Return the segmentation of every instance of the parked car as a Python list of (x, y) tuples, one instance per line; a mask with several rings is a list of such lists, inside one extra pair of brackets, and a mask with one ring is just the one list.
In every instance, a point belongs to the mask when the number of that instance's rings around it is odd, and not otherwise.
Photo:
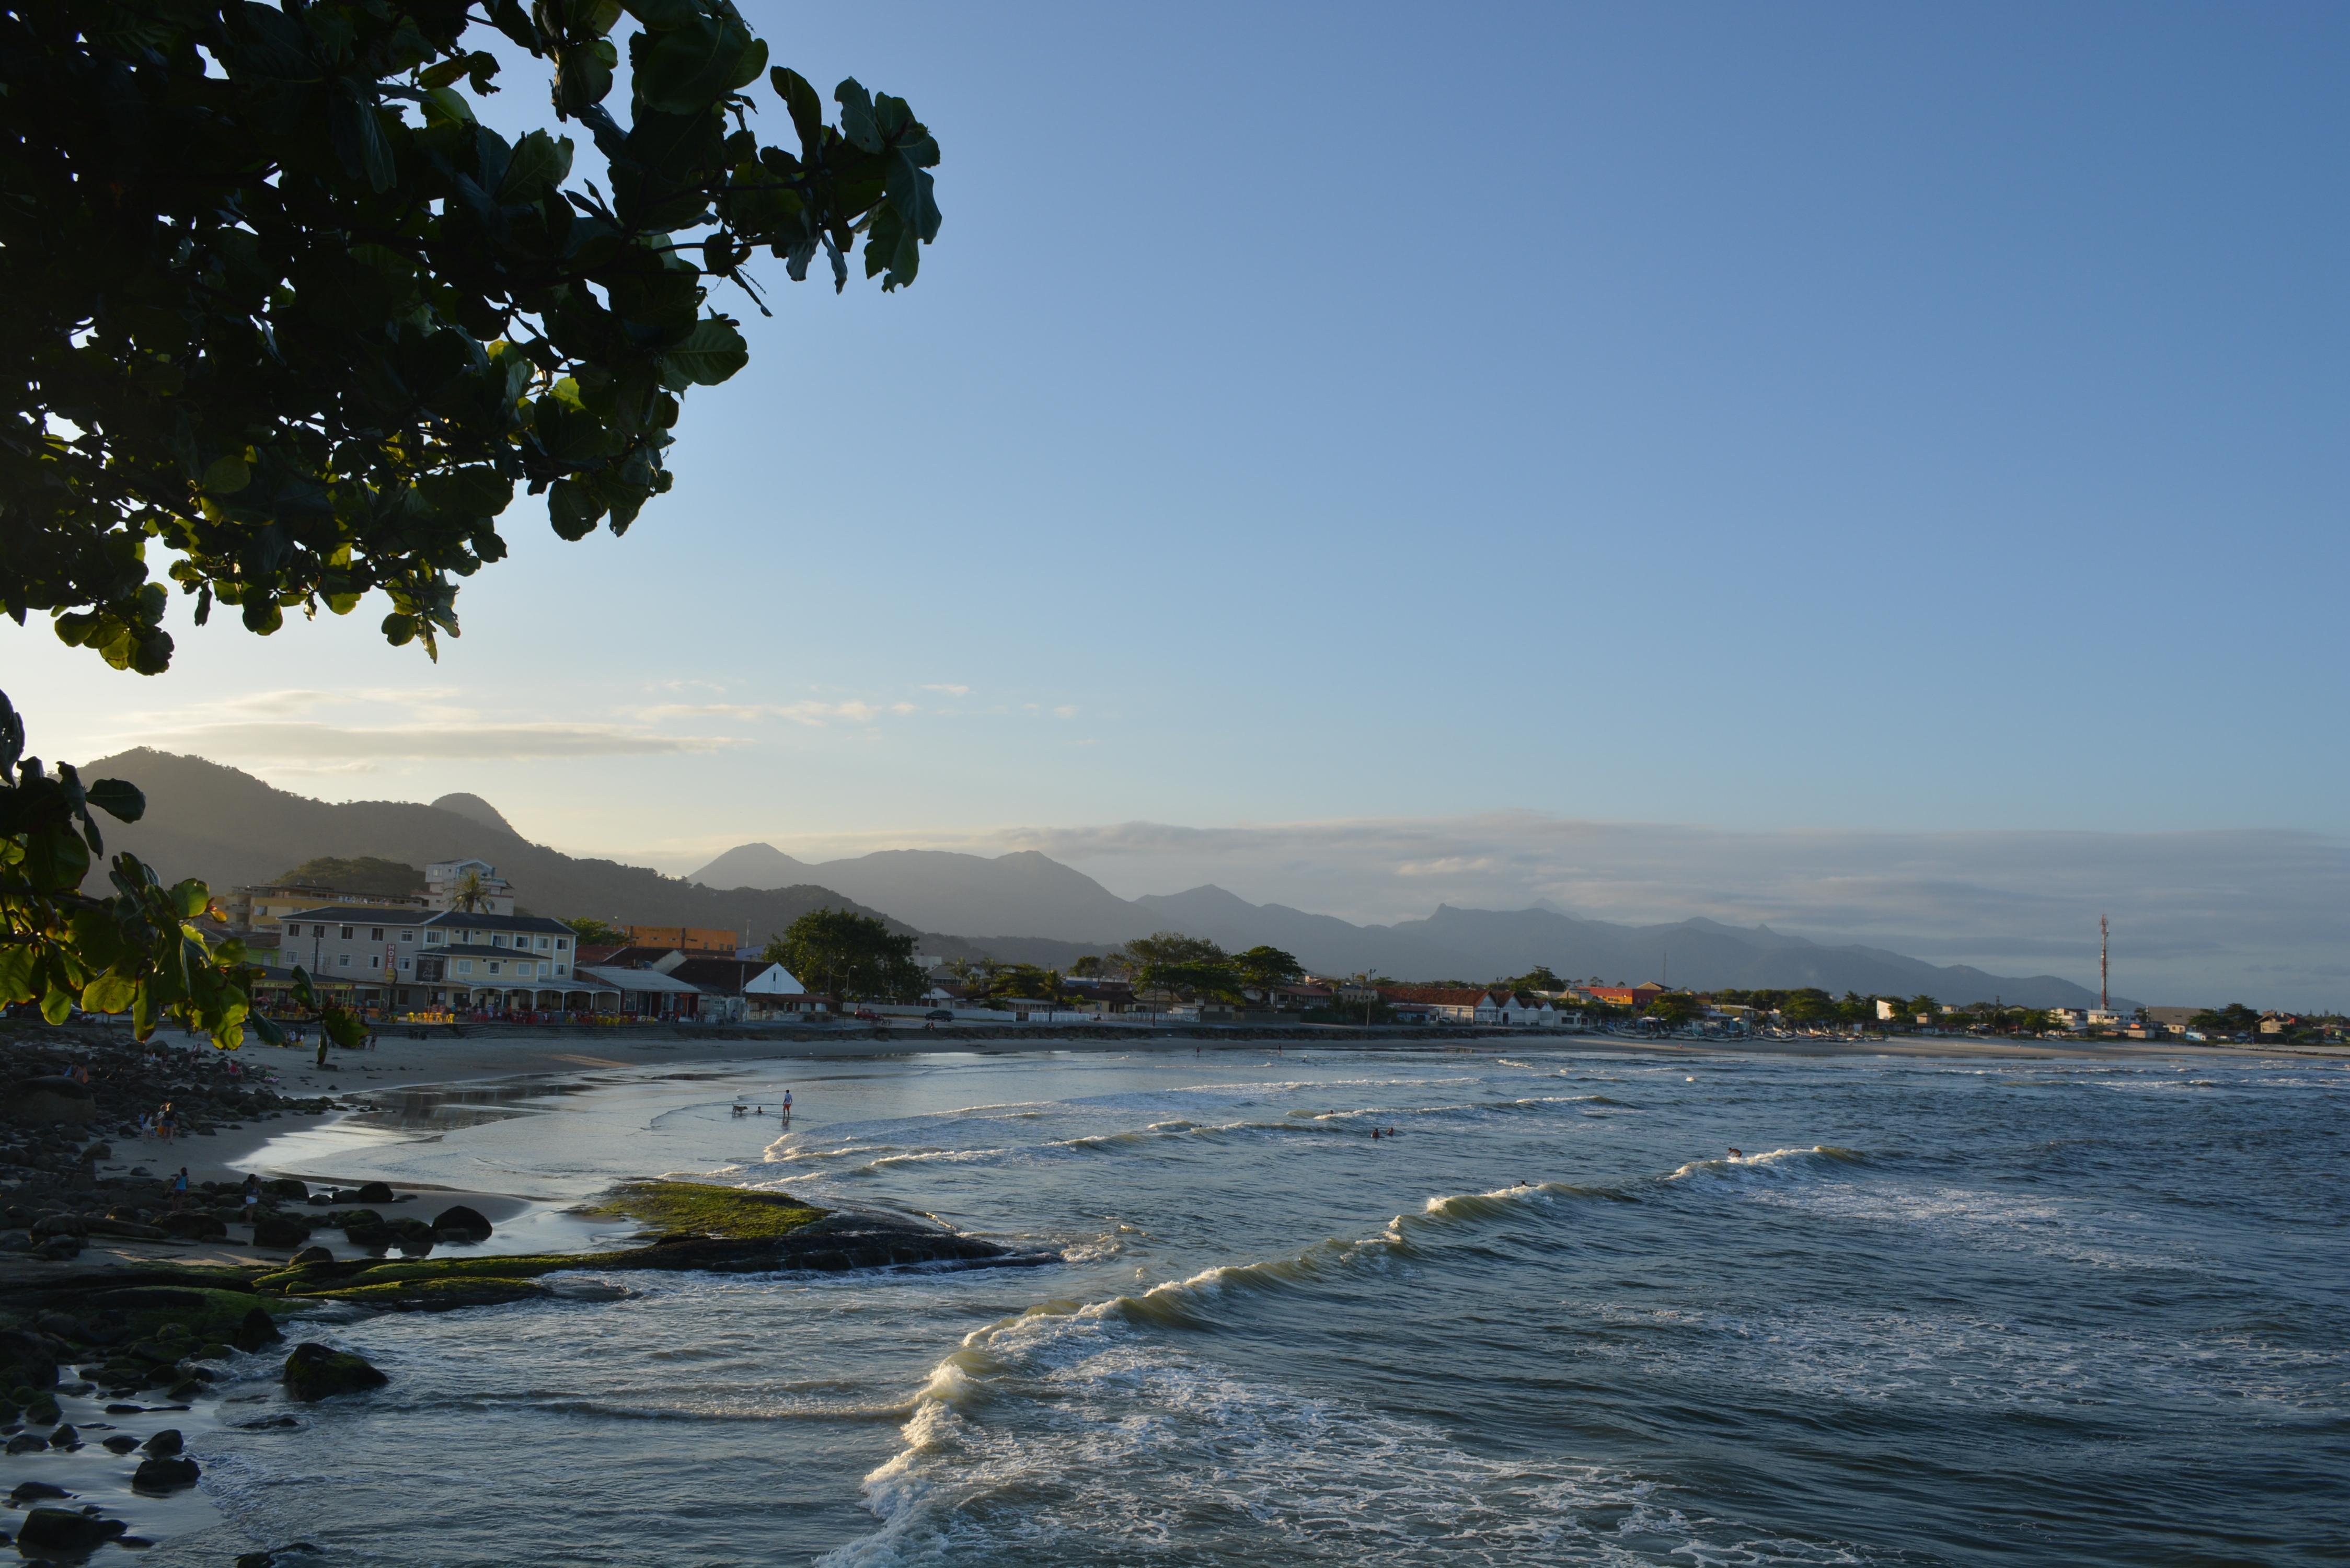
[(861, 1008), (856, 1011), (853, 1016), (858, 1021), (875, 1024), (884, 1023), (888, 1021), (881, 1015), (868, 1009)]
[(954, 1015), (951, 1011), (945, 1009), (934, 1009), (924, 1015), (927, 1022), (941, 1023), (951, 1023), (954, 1021)]

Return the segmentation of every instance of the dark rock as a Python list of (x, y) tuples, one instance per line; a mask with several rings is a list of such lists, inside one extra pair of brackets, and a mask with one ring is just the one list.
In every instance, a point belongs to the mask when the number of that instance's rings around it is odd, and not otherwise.
[(167, 1397), (175, 1402), (184, 1405), (192, 1401), (204, 1391), (204, 1381), (194, 1377), (189, 1377), (172, 1386), (167, 1392)]
[(6, 1098), (5, 1115), (18, 1122), (60, 1122), (87, 1124), (96, 1119), (96, 1103), (90, 1087), (63, 1076), (24, 1079), (13, 1085)]
[(282, 1339), (283, 1334), (266, 1309), (256, 1306), (248, 1311), (234, 1331), (233, 1341), (238, 1350), (257, 1351)]
[(41, 1333), (69, 1340), (80, 1339), (83, 1335), (83, 1325), (80, 1320), (62, 1312), (47, 1311), (39, 1314), (35, 1319), (35, 1325)]
[(213, 1240), (225, 1238), (228, 1229), (222, 1220), (211, 1214), (199, 1211), (183, 1211), (166, 1214), (160, 1219), (159, 1225), (170, 1236), (184, 1240)]
[(283, 1215), (263, 1215), (254, 1222), (253, 1241), (256, 1247), (290, 1250), (299, 1249), (307, 1242), (311, 1233), (309, 1225), (298, 1218)]
[(139, 1447), (138, 1439), (127, 1434), (119, 1434), (103, 1438), (102, 1446), (114, 1454), (120, 1455), (132, 1451)]
[(347, 1230), (355, 1225), (372, 1227), (382, 1226), (385, 1218), (373, 1209), (357, 1208), (339, 1210), (330, 1212), (327, 1218), (328, 1224), (335, 1228)]
[(35, 1390), (54, 1386), (57, 1379), (57, 1360), (51, 1342), (42, 1336), (18, 1330), (0, 1330), (0, 1385), (10, 1386), (21, 1386)]
[(298, 1428), (301, 1422), (289, 1416), (276, 1416), (243, 1422), (235, 1423), (239, 1429), (259, 1430)]
[(113, 1158), (113, 1152), (109, 1145), (102, 1141), (94, 1143), (82, 1151), (82, 1158), (86, 1159), (105, 1160)]
[(50, 1436), (48, 1441), (51, 1449), (68, 1449), (81, 1446), (78, 1430), (71, 1424), (58, 1424)]
[(110, 1403), (104, 1407), (104, 1413), (112, 1416), (142, 1414), (146, 1407), (136, 1403)]
[(139, 1447), (152, 1457), (164, 1458), (175, 1456), (182, 1452), (184, 1445), (182, 1432), (175, 1428), (165, 1428), (155, 1433)]
[(80, 1237), (88, 1234), (88, 1226), (80, 1215), (70, 1213), (52, 1213), (36, 1220), (32, 1227), (32, 1233), (37, 1238), (47, 1238), (63, 1235)]
[(130, 1220), (105, 1217), (86, 1220), (84, 1223), (88, 1233), (126, 1239), (153, 1241), (165, 1239), (167, 1232), (159, 1227)]
[(290, 1261), (293, 1265), (299, 1266), (315, 1263), (331, 1262), (333, 1259), (332, 1251), (322, 1245), (313, 1245), (302, 1249), (295, 1253)]
[(372, 1181), (361, 1185), (356, 1191), (356, 1200), (362, 1204), (385, 1203), (395, 1201), (395, 1195), (389, 1184), (380, 1181)]
[(431, 1229), (436, 1237), (444, 1241), (476, 1241), (486, 1239), (493, 1234), (494, 1229), (490, 1221), (477, 1210), (464, 1205), (456, 1205), (443, 1210), (432, 1220)]
[(22, 1507), (28, 1502), (70, 1497), (74, 1494), (63, 1488), (43, 1481), (26, 1481), (16, 1486), (10, 1494), (10, 1504)]
[(380, 1224), (352, 1224), (345, 1228), (344, 1234), (348, 1244), (379, 1255), (388, 1249), (396, 1238), (396, 1233), (389, 1227)]
[(14, 1454), (46, 1450), (48, 1446), (45, 1438), (30, 1433), (20, 1433), (9, 1439), (5, 1447), (5, 1453)]
[(168, 1491), (194, 1485), (200, 1478), (200, 1468), (196, 1461), (182, 1457), (151, 1458), (140, 1462), (134, 1472), (131, 1481), (134, 1490), (151, 1493)]
[(286, 1178), (274, 1179), (264, 1184), (263, 1190), (272, 1196), (307, 1201), (310, 1195), (307, 1183), (297, 1179)]
[(28, 1231), (19, 1230), (0, 1233), (0, 1252), (23, 1252), (32, 1251), (36, 1245)]
[(68, 1262), (78, 1257), (83, 1247), (81, 1238), (71, 1235), (57, 1235), (39, 1243), (34, 1250), (35, 1255), (47, 1261)]
[(36, 1507), (26, 1514), (17, 1532), (16, 1544), (21, 1555), (28, 1557), (53, 1552), (65, 1557), (85, 1556), (105, 1543), (122, 1536), (127, 1527), (122, 1521), (106, 1520), (63, 1509)]
[(308, 1342), (296, 1345), (285, 1363), (283, 1376), (287, 1392), (297, 1400), (312, 1402), (330, 1397), (383, 1386), (389, 1382), (388, 1376), (363, 1358), (348, 1352), (336, 1352), (317, 1342)]

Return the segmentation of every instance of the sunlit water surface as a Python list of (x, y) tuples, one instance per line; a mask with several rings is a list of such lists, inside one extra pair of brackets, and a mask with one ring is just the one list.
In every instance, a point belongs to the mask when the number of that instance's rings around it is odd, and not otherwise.
[[(328, 1322), (323, 1330), (391, 1372), (384, 1393), (299, 1411), (299, 1428), (191, 1432), (218, 1523), (182, 1528), (141, 1560), (194, 1563), (304, 1539), (346, 1564), (732, 1563), (2339, 1563), (2350, 1557), (2350, 1268), (2343, 1125), (2350, 1071), (2309, 1061), (1981, 1062), (1188, 1052), (1178, 1054), (956, 1056), (683, 1075), (613, 1073), (442, 1106), (419, 1098), (329, 1140), (272, 1152), (278, 1165), (570, 1198), (620, 1176), (691, 1171), (835, 1202), (917, 1210), (990, 1237), (1063, 1251), (1059, 1266), (839, 1278), (616, 1275), (627, 1299)], [(280, 1411), (257, 1357), (234, 1420)], [(799, 1100), (793, 1129), (730, 1106), (774, 1102), (788, 1084)]]

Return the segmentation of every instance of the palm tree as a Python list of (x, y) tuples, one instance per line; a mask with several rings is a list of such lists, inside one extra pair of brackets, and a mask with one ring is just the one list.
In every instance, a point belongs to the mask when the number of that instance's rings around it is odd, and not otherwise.
[(467, 913), (476, 912), (490, 898), (479, 872), (469, 870), (457, 882), (453, 895), (455, 909)]

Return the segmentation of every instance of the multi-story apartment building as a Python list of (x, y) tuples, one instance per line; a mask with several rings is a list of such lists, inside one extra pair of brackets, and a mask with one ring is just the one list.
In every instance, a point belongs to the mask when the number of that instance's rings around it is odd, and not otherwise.
[(589, 1011), (614, 988), (577, 972), (574, 936), (569, 928), (553, 918), (345, 904), (306, 909), (285, 920), (268, 974), (282, 986), (298, 965), (329, 995), (352, 1005), (408, 1009), (440, 1007), (511, 1011)]

